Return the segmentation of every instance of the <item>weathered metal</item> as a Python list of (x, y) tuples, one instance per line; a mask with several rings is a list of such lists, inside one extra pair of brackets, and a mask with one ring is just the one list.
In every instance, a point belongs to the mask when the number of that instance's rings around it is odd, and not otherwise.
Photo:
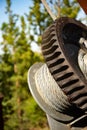
[[(87, 37), (87, 27), (83, 24), (80, 22), (70, 18), (64, 17), (63, 17), (54, 21), (52, 25), (51, 26), (47, 28), (42, 37), (42, 52), (46, 62), (46, 65), (42, 64), (44, 63), (39, 63), (32, 66), (29, 71), (28, 76), (28, 82), (30, 90), (32, 94), (36, 101), (39, 105), (46, 113), (48, 119), (49, 125), (51, 130), (82, 130), (87, 127), (87, 81), (84, 75), (80, 69), (78, 63), (78, 57), (79, 51), (81, 48), (79, 41), (81, 37)], [(57, 88), (58, 86), (58, 92), (57, 90), (56, 86)], [(47, 64), (47, 69), (46, 67)]]
[(81, 7), (82, 7), (86, 14), (87, 14), (87, 0), (77, 0), (79, 3)]
[(80, 36), (81, 37), (83, 37), (83, 34), (87, 35), (87, 27), (78, 21), (75, 20), (70, 18), (63, 17), (58, 19), (48, 28), (46, 30), (43, 35), (42, 50), (44, 56), (48, 67), (52, 75), (57, 83), (63, 91), (68, 97), (69, 102), (75, 104), (78, 108), (82, 109), (86, 114), (87, 112), (87, 81), (81, 71), (78, 65), (78, 52), (80, 48), (79, 43)]
[(83, 127), (84, 129), (87, 125), (87, 116), (82, 114), (84, 113), (78, 109), (75, 107), (74, 106), (72, 110), (67, 110), (67, 113), (62, 113), (56, 110), (51, 106), (45, 102), (45, 98), (44, 100), (43, 98), (38, 91), (35, 77), (36, 72), (43, 66), (43, 63), (36, 63), (38, 64), (34, 64), (29, 70), (28, 75), (28, 80), (29, 88), (34, 98), (41, 108), (43, 109), (47, 116), (48, 121), (50, 128), (50, 130), (83, 130)]

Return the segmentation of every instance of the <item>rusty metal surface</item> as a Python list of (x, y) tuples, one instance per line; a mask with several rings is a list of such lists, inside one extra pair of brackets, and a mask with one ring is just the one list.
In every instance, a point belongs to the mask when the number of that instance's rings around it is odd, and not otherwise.
[(84, 32), (87, 36), (87, 27), (81, 23), (73, 19), (67, 18), (59, 18), (49, 27), (47, 29), (44, 33), (43, 35), (42, 50), (44, 56), (48, 67), (55, 80), (60, 87), (63, 91), (68, 97), (69, 102), (75, 105), (86, 113), (87, 113), (87, 82), (84, 76), (80, 70), (77, 62), (78, 52), (80, 48), (78, 42), (79, 38), (83, 35)]
[(81, 7), (82, 7), (86, 14), (87, 14), (87, 0), (77, 0), (79, 3)]

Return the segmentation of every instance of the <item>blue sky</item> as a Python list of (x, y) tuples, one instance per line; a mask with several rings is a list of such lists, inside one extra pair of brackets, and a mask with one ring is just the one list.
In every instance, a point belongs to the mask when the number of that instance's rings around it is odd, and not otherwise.
[[(24, 13), (28, 13), (29, 11), (29, 7), (31, 7), (33, 3), (32, 4), (32, 0), (11, 0), (12, 3), (11, 8), (14, 14), (24, 15)], [(6, 6), (6, 0), (0, 0), (0, 28), (2, 24), (2, 23), (6, 21), (6, 23), (8, 19), (6, 13), (5, 15), (6, 8), (5, 10)], [(38, 46), (34, 43), (32, 44), (32, 48), (34, 51), (38, 51), (36, 50), (40, 51), (39, 50)], [(2, 35), (0, 30), (0, 41), (2, 41)], [(1, 45), (0, 47), (0, 54), (1, 52)]]
[[(29, 7), (32, 6), (32, 0), (11, 0), (12, 2), (12, 8), (13, 12), (19, 14), (19, 15), (23, 15), (23, 14), (28, 12), (29, 11)], [(1, 25), (4, 21), (7, 21), (7, 15), (5, 14), (6, 0), (0, 0), (0, 27)], [(82, 10), (79, 16), (79, 17), (84, 16), (84, 14), (83, 10)]]
[[(29, 7), (32, 6), (32, 0), (11, 0), (12, 2), (12, 8), (13, 12), (18, 14), (23, 15), (23, 14), (28, 12), (29, 11)], [(6, 1), (7, 0), (0, 0), (0, 27), (1, 25), (4, 21), (7, 21), (7, 17), (5, 13)], [(84, 14), (83, 10), (82, 10), (79, 16), (80, 17), (84, 15)]]
[[(18, 14), (23, 15), (23, 14), (28, 12), (29, 11), (29, 7), (32, 6), (32, 0), (12, 0), (12, 8), (13, 12)], [(5, 13), (6, 1), (7, 0), (0, 0), (0, 27), (2, 23), (2, 22), (7, 21), (7, 17)]]
[[(20, 15), (24, 15), (22, 14), (27, 13), (29, 12), (29, 7), (32, 6), (33, 2), (32, 4), (32, 0), (11, 0), (12, 2), (12, 6), (11, 7), (14, 13), (16, 14), (16, 13)], [(0, 0), (0, 26), (1, 28), (1, 24), (4, 22), (8, 20), (7, 15), (5, 13), (6, 8), (5, 10), (6, 6), (6, 0)], [(84, 16), (85, 16), (85, 14), (83, 10), (81, 10), (81, 12), (79, 14), (79, 18), (80, 18)], [(0, 42), (2, 38), (1, 35), (1, 30), (0, 32)], [(35, 44), (34, 46), (36, 46)]]

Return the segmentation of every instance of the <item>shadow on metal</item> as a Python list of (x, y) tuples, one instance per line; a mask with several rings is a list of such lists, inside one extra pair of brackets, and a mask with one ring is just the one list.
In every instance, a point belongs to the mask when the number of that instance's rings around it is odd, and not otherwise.
[[(63, 17), (56, 20), (51, 26), (47, 28), (43, 35), (42, 50), (46, 63), (48, 69), (51, 76), (50, 77), (52, 80), (51, 75), (52, 76), (54, 80), (55, 81), (51, 80), (49, 84), (46, 84), (49, 86), (43, 85), (46, 78), (47, 83), (46, 74), (44, 75), (44, 73), (48, 71), (44, 69), (43, 70), (45, 71), (41, 71), (41, 69), (44, 65), (44, 63), (39, 63), (35, 64), (29, 69), (28, 76), (28, 80), (29, 88), (34, 98), (39, 105), (43, 110), (46, 113), (49, 124), (51, 130), (83, 130), (86, 126), (87, 128), (87, 81), (85, 77), (81, 71), (78, 65), (78, 53), (81, 47), (80, 48), (79, 41), (80, 37), (87, 37), (87, 27), (78, 21), (75, 20), (70, 18)], [(58, 109), (56, 109), (51, 105), (46, 102), (45, 98), (43, 98), (43, 92), (41, 95), (39, 91), (38, 90), (38, 86), (39, 88), (44, 86), (44, 87), (45, 90), (45, 87), (47, 92), (47, 87), (50, 88), (52, 83), (51, 81), (56, 82), (58, 86), (59, 88), (60, 86), (60, 93), (63, 92), (62, 96), (64, 97), (65, 95), (66, 100), (62, 100)], [(54, 85), (52, 90), (51, 88), (51, 92), (54, 90), (54, 95), (51, 93), (48, 95), (46, 95), (46, 98), (52, 95), (52, 97), (54, 96), (55, 97), (57, 93)], [(36, 73), (39, 69), (42, 73), (38, 73), (41, 78), (37, 80), (40, 80), (38, 85), (37, 81), (36, 83), (37, 78), (35, 78)], [(56, 101), (51, 98), (53, 103)], [(69, 105), (64, 106), (66, 105), (68, 100)], [(61, 107), (63, 103), (64, 108), (61, 108)], [(59, 102), (61, 101), (59, 97), (58, 97), (60, 101)]]

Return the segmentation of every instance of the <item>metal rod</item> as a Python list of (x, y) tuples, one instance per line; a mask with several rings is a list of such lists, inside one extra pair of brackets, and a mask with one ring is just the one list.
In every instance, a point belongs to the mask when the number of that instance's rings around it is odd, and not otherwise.
[(69, 126), (72, 126), (77, 122), (86, 117), (87, 117), (87, 115), (82, 115), (82, 116), (75, 120), (70, 123)]
[(56, 17), (52, 12), (46, 1), (47, 0), (41, 0), (47, 11), (50, 15), (53, 20), (53, 22), (56, 18)]

